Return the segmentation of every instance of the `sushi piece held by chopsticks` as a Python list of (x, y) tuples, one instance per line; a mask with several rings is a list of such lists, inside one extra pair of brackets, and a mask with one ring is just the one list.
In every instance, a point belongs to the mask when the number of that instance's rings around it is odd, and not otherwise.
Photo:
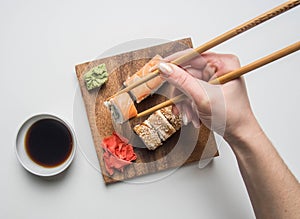
[[(128, 93), (122, 93), (115, 96), (104, 102), (104, 105), (110, 110), (113, 120), (117, 123), (123, 123), (132, 118), (137, 116), (137, 111), (133, 101)], [(161, 77), (156, 77), (146, 83), (142, 84), (130, 91), (131, 96), (139, 103), (144, 99), (155, 92), (156, 90), (160, 88), (165, 81)], [(146, 75), (150, 73), (152, 67), (159, 63), (162, 59), (162, 56), (157, 55), (151, 59), (147, 64), (136, 73), (130, 77), (123, 83), (125, 86), (129, 86), (130, 84), (134, 83), (139, 80)]]
[[(160, 77), (156, 77), (140, 85), (131, 90), (130, 89), (130, 93), (133, 97), (136, 102), (139, 103), (150, 95), (154, 93), (162, 86), (165, 81), (165, 80)], [(137, 72), (128, 78), (123, 84), (127, 87), (130, 85), (135, 83), (145, 76), (151, 73), (152, 68), (158, 64), (163, 58), (159, 55), (156, 55)]]
[(110, 111), (112, 116), (112, 119), (117, 123), (123, 123), (131, 118), (135, 117), (137, 114), (137, 110), (135, 106), (133, 101), (128, 93), (123, 93), (121, 94), (116, 96), (108, 101), (105, 101), (104, 104)]
[[(130, 93), (131, 95), (137, 103), (141, 103), (140, 102), (151, 94), (151, 89), (144, 83), (131, 90)], [(127, 86), (140, 80), (141, 80), (141, 77), (136, 74), (134, 74), (123, 83), (126, 87)]]

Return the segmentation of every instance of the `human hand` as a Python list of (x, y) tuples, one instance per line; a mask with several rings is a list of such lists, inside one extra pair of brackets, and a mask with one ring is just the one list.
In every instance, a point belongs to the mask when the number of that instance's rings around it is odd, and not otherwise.
[[(240, 67), (239, 59), (236, 56), (228, 54), (204, 53), (197, 57), (179, 67), (171, 63), (163, 62), (158, 65), (162, 75), (166, 80), (175, 86), (178, 90), (174, 92), (174, 95), (179, 95), (178, 89), (187, 96), (189, 99), (175, 106), (183, 115), (184, 124), (192, 121), (195, 127), (199, 127), (201, 122), (207, 127), (228, 139), (235, 139), (240, 137), (249, 130), (247, 130), (252, 124), (257, 122), (252, 112), (249, 101), (244, 80), (242, 77), (239, 78), (222, 85), (212, 85), (206, 82), (236, 69)], [(166, 61), (170, 61), (192, 50), (187, 50), (175, 54), (166, 58)]]

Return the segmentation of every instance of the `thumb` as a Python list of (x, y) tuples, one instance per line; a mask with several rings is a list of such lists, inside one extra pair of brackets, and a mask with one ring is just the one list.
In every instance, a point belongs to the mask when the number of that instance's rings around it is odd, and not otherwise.
[(192, 108), (197, 108), (201, 122), (209, 128), (216, 131), (217, 133), (222, 134), (224, 133), (226, 125), (226, 105), (222, 87), (219, 85), (212, 85), (202, 80), (197, 79), (192, 76), (187, 72), (179, 67), (170, 63), (160, 63), (158, 66), (162, 76), (170, 83), (183, 92), (187, 96), (192, 99), (192, 105), (195, 104)]

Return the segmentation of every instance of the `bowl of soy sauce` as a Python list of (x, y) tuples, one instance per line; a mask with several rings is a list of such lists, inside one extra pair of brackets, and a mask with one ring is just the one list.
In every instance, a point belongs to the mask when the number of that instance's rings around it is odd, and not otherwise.
[(20, 128), (16, 140), (16, 152), (18, 159), (24, 168), (35, 175), (48, 177), (56, 175), (67, 169), (71, 163), (74, 157), (76, 149), (76, 140), (74, 131), (67, 122), (57, 116), (48, 114), (39, 114), (27, 119)]

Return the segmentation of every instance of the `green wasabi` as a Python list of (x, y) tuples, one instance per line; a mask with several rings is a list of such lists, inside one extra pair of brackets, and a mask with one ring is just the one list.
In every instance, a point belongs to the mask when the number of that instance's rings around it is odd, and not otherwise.
[(108, 79), (108, 73), (105, 64), (103, 63), (91, 69), (84, 75), (84, 79), (88, 90), (91, 90), (96, 88), (100, 88)]

